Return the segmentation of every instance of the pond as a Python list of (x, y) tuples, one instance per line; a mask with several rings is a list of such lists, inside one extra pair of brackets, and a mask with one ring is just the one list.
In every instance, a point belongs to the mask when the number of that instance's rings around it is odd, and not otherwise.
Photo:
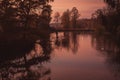
[[(97, 36), (90, 32), (59, 32), (57, 33), (51, 33), (48, 38), (42, 39), (38, 39), (31, 48), (28, 49), (31, 49), (27, 51), (24, 56), (19, 56), (11, 59), (5, 60), (1, 59), (0, 68), (0, 80), (119, 80), (120, 78), (120, 47), (117, 41), (113, 41), (112, 38), (105, 36)], [(26, 47), (25, 47), (23, 48), (28, 48)]]

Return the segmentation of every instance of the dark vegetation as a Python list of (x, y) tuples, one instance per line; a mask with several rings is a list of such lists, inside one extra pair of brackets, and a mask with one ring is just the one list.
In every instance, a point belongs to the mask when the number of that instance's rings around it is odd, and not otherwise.
[[(8, 59), (11, 58), (19, 57), (24, 55), (33, 48), (33, 46), (36, 40), (40, 39), (44, 41), (40, 44), (44, 47), (45, 50), (47, 45), (48, 46), (46, 41), (49, 39), (49, 29), (50, 31), (49, 25), (51, 18), (51, 11), (52, 13), (51, 5), (48, 4), (51, 2), (53, 2), (53, 0), (0, 0), (0, 59), (0, 63), (2, 59), (3, 61)], [(6, 57), (7, 56), (9, 57)]]
[[(51, 73), (50, 69), (45, 68), (42, 63), (44, 62), (48, 62), (50, 60), (51, 56), (51, 52), (52, 50), (50, 42), (50, 36), (49, 32), (50, 28), (49, 24), (51, 20), (51, 14), (52, 10), (51, 9), (51, 5), (49, 5), (49, 2), (53, 2), (53, 0), (0, 0), (0, 75), (0, 79), (7, 80), (13, 80), (16, 75), (20, 73), (21, 75), (16, 78), (19, 80), (34, 80), (44, 78), (48, 80), (51, 80), (50, 76), (46, 78), (45, 75), (49, 75)], [(54, 20), (57, 23), (59, 23), (59, 18), (61, 21), (61, 25), (65, 28), (86, 28), (83, 26), (90, 26), (89, 24), (93, 23), (94, 24), (89, 28), (93, 28), (92, 26), (96, 26), (94, 27), (97, 33), (102, 33), (107, 34), (107, 38), (106, 36), (100, 36), (96, 38), (96, 36), (93, 36), (93, 48), (94, 46), (98, 51), (102, 52), (106, 52), (105, 53), (109, 58), (107, 59), (108, 63), (119, 68), (120, 60), (119, 61), (120, 53), (120, 42), (119, 44), (120, 36), (120, 0), (104, 0), (104, 1), (107, 5), (107, 7), (103, 9), (99, 9), (94, 13), (92, 15), (92, 19), (79, 19), (80, 15), (77, 8), (75, 7), (74, 6), (71, 10), (67, 9), (60, 17), (60, 13), (58, 12), (55, 13)], [(57, 46), (61, 46), (71, 50), (75, 53), (79, 50), (78, 41), (77, 32), (76, 32), (72, 34), (66, 33), (64, 35), (65, 38), (60, 41), (58, 37), (54, 44)], [(38, 70), (36, 71), (31, 70), (31, 66), (35, 66)], [(42, 47), (41, 53), (38, 53), (41, 45), (41, 49)], [(70, 42), (74, 43), (73, 44), (71, 48)], [(109, 37), (108, 34), (112, 34), (112, 39), (110, 35)], [(39, 41), (35, 43), (36, 39), (37, 40)], [(30, 51), (33, 50), (34, 54)], [(45, 70), (43, 71), (38, 71), (40, 70)], [(114, 37), (116, 38), (118, 39), (114, 39)], [(96, 42), (98, 44), (94, 44)], [(120, 73), (120, 70), (115, 70), (119, 71)]]
[[(51, 9), (51, 5), (49, 5), (49, 2), (53, 2), (53, 0), (0, 0), (0, 32), (8, 33), (11, 32), (18, 32), (26, 30), (30, 32), (32, 31), (33, 33), (37, 33), (40, 31), (36, 31), (36, 28), (42, 31), (45, 30), (49, 30), (49, 25), (51, 18), (51, 14), (52, 10)], [(97, 32), (103, 32), (115, 34), (120, 35), (120, 5), (120, 0), (104, 0), (104, 1), (106, 4), (108, 6), (103, 9), (99, 9), (95, 11), (96, 12), (92, 14), (92, 18), (91, 21), (95, 22), (96, 25), (97, 23), (97, 26), (95, 26), (95, 29), (99, 31)], [(77, 8), (75, 7), (74, 6), (71, 10), (67, 9), (68, 10), (64, 11), (62, 15), (60, 16), (59, 12), (55, 13), (54, 20), (57, 24), (59, 22), (59, 18), (61, 21), (61, 25), (66, 28), (74, 28), (81, 27), (81, 19), (80, 21), (79, 18), (80, 15)], [(82, 24), (86, 24), (84, 23), (82, 23)], [(101, 25), (98, 25), (99, 24)]]
[[(1, 54), (8, 53), (6, 52), (5, 51), (11, 49), (10, 47), (12, 46), (15, 48), (11, 48), (14, 50), (15, 49), (19, 51), (24, 51), (20, 48), (22, 48), (22, 45), (25, 49), (25, 47), (29, 46), (34, 43), (37, 39), (43, 38), (44, 39), (48, 38), (49, 34), (49, 25), (51, 18), (51, 11), (52, 13), (51, 5), (48, 4), (51, 2), (53, 2), (53, 0), (0, 0), (0, 48)], [(11, 52), (11, 54), (14, 53), (14, 52)], [(25, 51), (27, 50), (23, 50)]]
[[(43, 63), (47, 62), (45, 63), (49, 62), (51, 54), (50, 55), (51, 51), (51, 46), (50, 48), (47, 38), (45, 42), (45, 40), (40, 42), (35, 41), (37, 42), (35, 43), (30, 45), (26, 45), (27, 43), (23, 42), (25, 43), (18, 43), (20, 44), (12, 47), (8, 46), (9, 48), (9, 49), (5, 51), (4, 50), (0, 51), (0, 52), (4, 51), (4, 54), (6, 51), (7, 53), (7, 55), (3, 54), (0, 57), (0, 80), (34, 80), (41, 79), (50, 80), (50, 76), (49, 76), (51, 72), (51, 70), (50, 69), (45, 67), (43, 64)], [(22, 54), (22, 53), (26, 53), (27, 54)], [(31, 68), (34, 67), (35, 67), (35, 69)], [(12, 49), (13, 47), (14, 49), (14, 50)], [(15, 45), (14, 43), (13, 45)], [(17, 46), (19, 47), (16, 47)], [(40, 49), (42, 50), (39, 50)]]
[(93, 35), (93, 41), (92, 39), (93, 43), (95, 40), (96, 44), (93, 44), (93, 47), (97, 48), (95, 49), (101, 52), (102, 53), (101, 55), (107, 56), (106, 58), (106, 62), (110, 68), (110, 69), (115, 76), (117, 80), (118, 79), (120, 78), (119, 76), (120, 74), (120, 41), (119, 43), (120, 39), (120, 0), (104, 0), (104, 1), (107, 5), (108, 6), (102, 9), (98, 9), (95, 13), (92, 14), (92, 20), (94, 24), (96, 31), (97, 35), (96, 33), (94, 37)]
[(97, 26), (95, 27), (97, 31), (103, 33), (112, 34), (118, 37), (120, 36), (120, 0), (104, 0), (105, 4), (106, 2), (107, 7), (104, 7), (106, 8), (96, 10), (95, 13), (92, 14), (92, 17), (93, 21), (98, 22), (95, 24), (100, 24), (100, 26)]
[(51, 5), (49, 5), (49, 2), (53, 2), (53, 0), (0, 0), (0, 31), (3, 32), (7, 33), (10, 32), (17, 32), (30, 29), (31, 28), (47, 29), (49, 27), (49, 23), (51, 19)]

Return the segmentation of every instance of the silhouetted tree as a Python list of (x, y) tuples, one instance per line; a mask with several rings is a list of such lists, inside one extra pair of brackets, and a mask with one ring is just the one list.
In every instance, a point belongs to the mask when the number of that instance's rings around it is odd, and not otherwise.
[(0, 19), (2, 19), (0, 22), (4, 24), (5, 26), (8, 25), (7, 23), (11, 24), (12, 21), (15, 25), (16, 23), (15, 21), (19, 22), (19, 23), (24, 25), (24, 27), (29, 27), (29, 25), (28, 25), (30, 21), (31, 15), (35, 17), (33, 18), (39, 19), (40, 21), (39, 16), (41, 16), (45, 18), (45, 19), (49, 17), (48, 22), (50, 22), (50, 16), (52, 9), (51, 11), (51, 7), (48, 3), (54, 0), (1, 0), (0, 3)]
[(108, 4), (109, 7), (118, 11), (119, 13), (120, 11), (119, 12), (120, 9), (120, 0), (104, 0), (104, 2)]
[(74, 26), (75, 28), (77, 23), (77, 19), (78, 19), (80, 15), (78, 9), (75, 7), (73, 7), (71, 11), (71, 15), (70, 13), (71, 17), (71, 20), (73, 28)]
[(68, 28), (69, 27), (74, 27), (74, 29), (77, 25), (77, 21), (80, 16), (78, 9), (75, 7), (73, 7), (72, 10), (67, 9), (65, 12), (64, 11), (61, 17), (61, 22), (63, 25), (63, 26)]
[(70, 25), (70, 12), (68, 8), (65, 12), (64, 11), (61, 17), (61, 22), (64, 27), (68, 28)]
[(104, 31), (114, 34), (118, 34), (119, 33), (120, 25), (120, 0), (104, 0), (104, 1), (108, 6), (107, 7), (102, 9), (98, 9), (92, 16), (94, 19), (95, 20), (98, 22), (100, 22), (98, 23), (102, 25), (101, 28), (98, 29), (98, 31), (101, 29), (106, 29)]

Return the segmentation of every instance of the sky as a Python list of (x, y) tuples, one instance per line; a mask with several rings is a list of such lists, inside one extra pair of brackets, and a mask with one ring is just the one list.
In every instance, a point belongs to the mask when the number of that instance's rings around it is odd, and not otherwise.
[(59, 12), (61, 14), (68, 9), (70, 9), (71, 11), (72, 7), (77, 7), (77, 9), (78, 9), (80, 14), (81, 14), (80, 18), (90, 18), (92, 13), (96, 10), (100, 8), (101, 8), (105, 7), (105, 3), (103, 1), (105, 0), (53, 0), (55, 1), (51, 3), (53, 11), (52, 14), (53, 17), (55, 12)]

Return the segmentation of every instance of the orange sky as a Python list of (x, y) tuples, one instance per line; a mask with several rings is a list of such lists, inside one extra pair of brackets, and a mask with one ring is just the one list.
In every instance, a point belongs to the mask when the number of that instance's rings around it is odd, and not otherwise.
[(77, 7), (77, 10), (78, 8), (80, 15), (81, 13), (81, 18), (90, 18), (92, 13), (97, 9), (99, 8), (103, 8), (105, 5), (103, 1), (104, 0), (55, 0), (53, 1), (55, 2), (51, 3), (53, 11), (52, 17), (53, 16), (55, 12), (60, 12), (61, 13), (68, 9), (71, 9), (73, 7)]

